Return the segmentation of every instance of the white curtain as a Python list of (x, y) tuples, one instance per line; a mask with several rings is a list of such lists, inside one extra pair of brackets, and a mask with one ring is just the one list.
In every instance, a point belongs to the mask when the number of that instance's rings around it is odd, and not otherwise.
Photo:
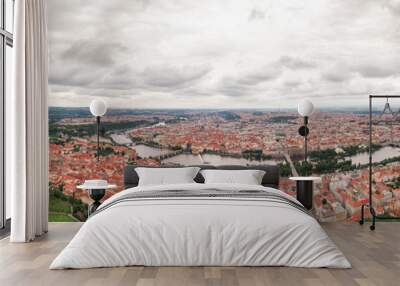
[(30, 241), (46, 232), (48, 228), (48, 111), (47, 107), (48, 85), (47, 21), (46, 5), (45, 0), (15, 0), (14, 49), (13, 93), (10, 104), (11, 108), (8, 118), (10, 125), (8, 135), (12, 137), (7, 141), (12, 143), (5, 147), (9, 155), (6, 165), (10, 168), (9, 176), (11, 191), (11, 233), (10, 242), (26, 242)]

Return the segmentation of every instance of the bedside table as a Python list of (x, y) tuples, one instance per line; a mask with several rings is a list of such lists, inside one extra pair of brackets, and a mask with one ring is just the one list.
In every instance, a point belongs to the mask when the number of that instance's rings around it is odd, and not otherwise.
[(299, 176), (301, 177), (291, 177), (288, 179), (295, 181), (296, 181), (297, 194), (296, 197), (299, 202), (303, 204), (303, 205), (306, 209), (311, 210), (313, 206), (313, 187), (314, 181), (319, 181), (322, 179), (319, 177), (303, 177)]
[(78, 189), (86, 189), (90, 197), (90, 198), (95, 201), (88, 207), (88, 216), (89, 216), (94, 212), (97, 210), (97, 209), (101, 204), (100, 200), (104, 197), (106, 190), (107, 189), (116, 188), (116, 185), (112, 184), (108, 184), (108, 182), (104, 180), (85, 180), (84, 184), (77, 186)]

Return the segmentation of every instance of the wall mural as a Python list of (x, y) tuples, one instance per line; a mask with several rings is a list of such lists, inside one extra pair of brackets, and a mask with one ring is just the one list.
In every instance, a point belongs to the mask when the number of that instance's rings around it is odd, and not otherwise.
[[(400, 8), (392, 1), (345, 0), (341, 1), (264, 1), (159, 1), (155, 0), (119, 1), (72, 1), (53, 0), (48, 3), (49, 23), (50, 83), (49, 114), (50, 161), (50, 221), (84, 221), (87, 215), (87, 205), (90, 201), (86, 192), (75, 187), (86, 179), (103, 178), (119, 187), (107, 192), (107, 196), (122, 190), (123, 167), (127, 164), (151, 165), (238, 164), (278, 164), (282, 174), (280, 189), (295, 196), (295, 184), (287, 178), (292, 175), (311, 173), (322, 177), (322, 181), (315, 188), (314, 206), (316, 215), (321, 221), (359, 220), (360, 206), (368, 201), (368, 93), (390, 94), (400, 90), (399, 41)], [(373, 162), (375, 175), (373, 195), (378, 215), (400, 216), (400, 100), (391, 100), (389, 113), (385, 100), (374, 102)], [(297, 102), (309, 98), (317, 108), (309, 121), (309, 163), (302, 163), (304, 140), (297, 132), (303, 120), (296, 111)], [(93, 98), (107, 102), (108, 110), (101, 120), (99, 163), (96, 157), (96, 121), (88, 109)]]

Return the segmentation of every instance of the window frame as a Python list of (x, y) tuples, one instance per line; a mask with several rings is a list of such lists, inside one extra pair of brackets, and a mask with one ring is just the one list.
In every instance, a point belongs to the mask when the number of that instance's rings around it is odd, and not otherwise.
[[(1, 61), (0, 74), (0, 116), (1, 120), (0, 125), (0, 237), (5, 231), (9, 231), (10, 223), (10, 219), (6, 219), (6, 204), (5, 173), (5, 136), (6, 122), (5, 114), (6, 92), (6, 70), (7, 58), (6, 51), (8, 46), (12, 48), (13, 46), (13, 33), (9, 32), (6, 27), (7, 16), (6, 7), (6, 1), (10, 1), (12, 4), (12, 13), (14, 13), (15, 0), (0, 0), (1, 10), (0, 33), (0, 57)], [(13, 14), (11, 16), (13, 19)]]

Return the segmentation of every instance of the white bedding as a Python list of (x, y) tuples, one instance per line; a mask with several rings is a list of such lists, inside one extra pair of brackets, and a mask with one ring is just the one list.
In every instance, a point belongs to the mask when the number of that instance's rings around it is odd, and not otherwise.
[(315, 219), (290, 205), (260, 199), (232, 198), (157, 198), (135, 201), (123, 201), (106, 208), (107, 204), (132, 192), (174, 190), (202, 190), (212, 188), (234, 190), (262, 190), (272, 194), (280, 194), (294, 201), (291, 197), (278, 190), (261, 186), (230, 184), (194, 184), (188, 184), (157, 186), (147, 186), (132, 188), (119, 193), (110, 198), (101, 205), (104, 209), (87, 221), (68, 245), (51, 264), (50, 269), (104, 267), (135, 265), (156, 266), (266, 266), (318, 267), (351, 268), (350, 264), (341, 252), (330, 239)]

